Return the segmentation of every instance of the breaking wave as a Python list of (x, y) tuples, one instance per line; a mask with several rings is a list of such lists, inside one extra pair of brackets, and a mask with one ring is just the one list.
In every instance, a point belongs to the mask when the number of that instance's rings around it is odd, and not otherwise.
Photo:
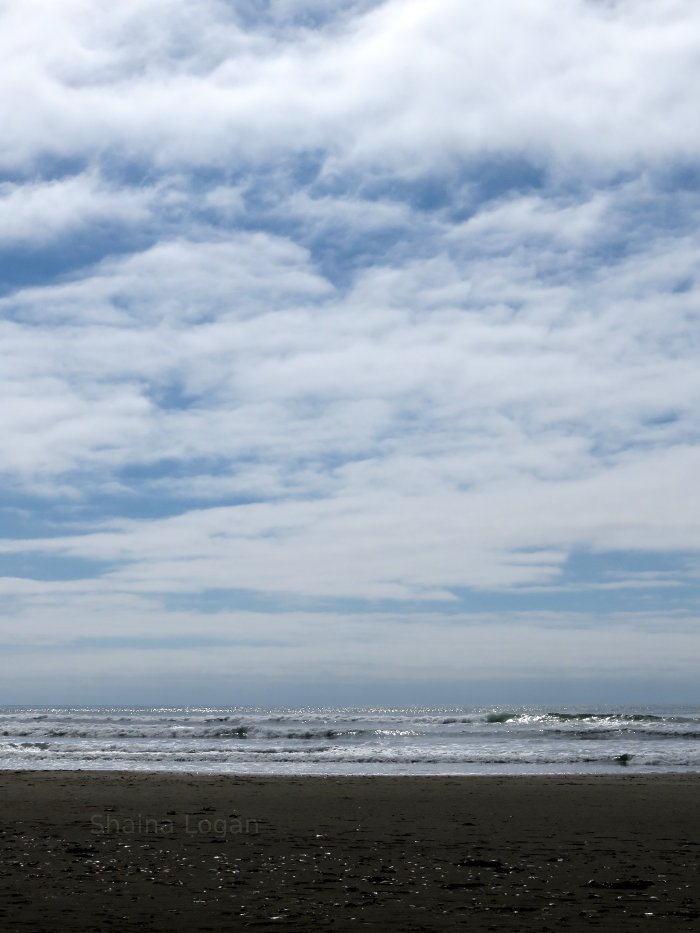
[(250, 773), (384, 773), (388, 774), (451, 773), (613, 772), (623, 768), (639, 772), (657, 770), (700, 772), (700, 708), (618, 708), (578, 709), (527, 708), (455, 709), (407, 708), (266, 710), (258, 708), (0, 708), (0, 768), (96, 768), (178, 770)]

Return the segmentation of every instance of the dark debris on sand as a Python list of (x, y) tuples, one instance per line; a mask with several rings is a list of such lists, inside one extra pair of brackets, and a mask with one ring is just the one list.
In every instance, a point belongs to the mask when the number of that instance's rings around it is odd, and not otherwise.
[(698, 887), (700, 782), (696, 779), (448, 779), (242, 779), (164, 775), (64, 774), (24, 775), (0, 774), (0, 928), (3, 932), (52, 930), (229, 931), (246, 930), (475, 930), (551, 931), (592, 929), (618, 931), (700, 929)]

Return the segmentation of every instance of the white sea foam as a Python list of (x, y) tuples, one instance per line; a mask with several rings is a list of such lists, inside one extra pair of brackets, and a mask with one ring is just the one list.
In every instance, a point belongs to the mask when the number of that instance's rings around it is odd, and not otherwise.
[(0, 708), (0, 768), (43, 769), (69, 768), (254, 773), (386, 774), (551, 773), (629, 771), (700, 771), (700, 708), (592, 709), (378, 709), (140, 708), (55, 708)]

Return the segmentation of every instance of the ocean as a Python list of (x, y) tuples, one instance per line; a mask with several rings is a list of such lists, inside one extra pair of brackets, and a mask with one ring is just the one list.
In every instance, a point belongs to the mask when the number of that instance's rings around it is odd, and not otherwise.
[(631, 772), (700, 772), (700, 707), (591, 709), (471, 709), (467, 708), (267, 709), (248, 707), (49, 707), (0, 707), (0, 769), (110, 769), (252, 774), (556, 774)]
[(0, 707), (0, 769), (80, 769), (255, 774), (384, 775), (555, 774), (641, 772), (700, 772), (700, 707), (550, 708), (332, 708), (270, 709), (239, 707), (128, 708), (124, 707)]

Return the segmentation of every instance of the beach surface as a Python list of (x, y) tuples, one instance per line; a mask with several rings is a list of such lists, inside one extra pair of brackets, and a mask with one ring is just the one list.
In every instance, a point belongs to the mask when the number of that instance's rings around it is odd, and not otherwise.
[(512, 931), (611, 930), (700, 930), (700, 775), (548, 777), (249, 777), (121, 772), (0, 772), (0, 928), (4, 931), (119, 931), (356, 930), (437, 930)]

